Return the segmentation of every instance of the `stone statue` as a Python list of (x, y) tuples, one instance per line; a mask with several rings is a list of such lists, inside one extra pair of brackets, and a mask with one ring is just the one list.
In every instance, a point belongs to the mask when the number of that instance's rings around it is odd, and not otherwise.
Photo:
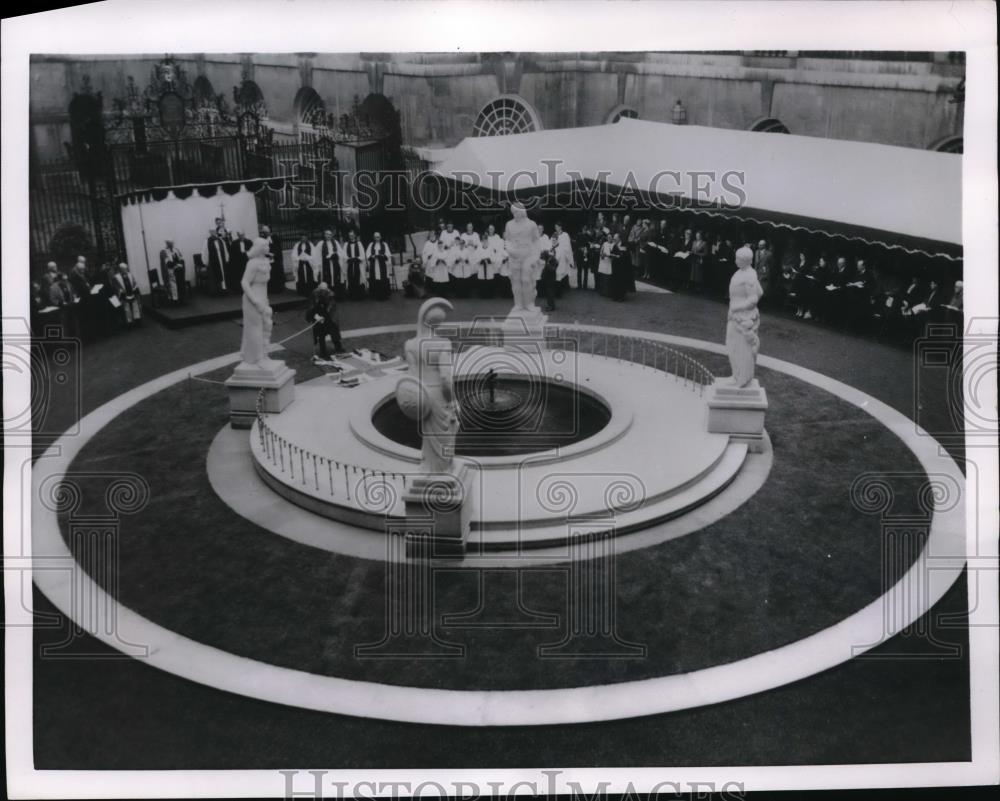
[(422, 458), (420, 469), (423, 473), (452, 473), (456, 436), (459, 429), (459, 409), (454, 396), (452, 378), (453, 371), (451, 341), (435, 334), (433, 329), (445, 319), (446, 311), (453, 308), (450, 302), (441, 298), (431, 298), (423, 303), (418, 313), (418, 334), (404, 343), (404, 355), (409, 368), (409, 374), (401, 378), (396, 388), (396, 400), (401, 410), (410, 418), (417, 420), (422, 438)]
[(753, 252), (744, 246), (735, 253), (737, 269), (730, 282), (729, 291), (730, 300), (726, 338), (726, 344), (732, 371), (731, 383), (740, 388), (748, 386), (754, 378), (757, 354), (759, 350), (759, 313), (757, 307), (763, 291), (753, 267)]
[(273, 323), (272, 310), (268, 303), (267, 288), (271, 267), (268, 257), (269, 246), (265, 239), (257, 238), (246, 253), (247, 261), (241, 281), (243, 326), (240, 355), (241, 360), (226, 383), (230, 400), (230, 420), (233, 428), (250, 428), (257, 418), (258, 408), (269, 413), (279, 413), (294, 401), (294, 371), (283, 362), (269, 358), (268, 353)]
[(536, 292), (536, 278), (534, 268), (539, 256), (539, 235), (537, 225), (529, 219), (525, 207), (518, 202), (511, 205), (512, 219), (506, 223), (504, 232), (512, 290), (514, 299), (514, 313), (523, 312), (539, 313), (539, 309), (534, 303)]
[(248, 261), (241, 281), (243, 292), (242, 304), (243, 326), (241, 349), (242, 363), (246, 365), (273, 366), (274, 362), (266, 356), (271, 337), (273, 322), (272, 310), (268, 303), (267, 288), (271, 267), (267, 257), (268, 247), (266, 240), (259, 238), (254, 241), (247, 254)]

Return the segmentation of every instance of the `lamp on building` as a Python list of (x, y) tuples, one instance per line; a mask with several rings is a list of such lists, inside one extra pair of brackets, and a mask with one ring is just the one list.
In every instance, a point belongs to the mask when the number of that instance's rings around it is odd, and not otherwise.
[(679, 98), (673, 107), (671, 116), (673, 124), (681, 125), (686, 123), (687, 119), (687, 113), (686, 109)]

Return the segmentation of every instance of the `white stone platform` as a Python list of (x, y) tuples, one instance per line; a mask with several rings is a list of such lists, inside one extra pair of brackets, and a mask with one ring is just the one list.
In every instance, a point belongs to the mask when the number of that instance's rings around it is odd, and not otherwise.
[[(706, 432), (705, 420), (708, 391), (649, 367), (612, 358), (547, 350), (525, 351), (476, 346), (456, 355), (456, 378), (469, 377), (493, 368), (500, 377), (515, 376), (576, 388), (604, 404), (612, 412), (608, 424), (595, 435), (565, 447), (524, 455), (461, 458), (472, 467), (471, 489), (474, 506), (469, 548), (496, 551), (555, 546), (572, 536), (586, 536), (609, 530), (622, 534), (688, 512), (720, 492), (738, 474), (747, 456), (747, 444), (731, 442), (729, 435)], [(372, 413), (394, 396), (398, 373), (347, 389), (322, 378), (298, 385), (296, 401), (281, 414), (267, 417), (271, 435), (309, 451), (296, 456), (292, 466), (274, 458), (255, 427), (250, 436), (251, 449), (260, 478), (283, 496), (313, 512), (381, 532), (403, 516), (404, 477), (414, 472), (420, 453), (385, 437), (372, 424)], [(364, 475), (343, 466), (365, 465)], [(321, 456), (314, 466), (311, 455)]]

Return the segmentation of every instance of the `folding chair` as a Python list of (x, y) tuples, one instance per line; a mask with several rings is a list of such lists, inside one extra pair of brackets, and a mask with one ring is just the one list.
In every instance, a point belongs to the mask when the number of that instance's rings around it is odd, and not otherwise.
[(150, 288), (150, 304), (153, 309), (157, 308), (165, 302), (167, 298), (167, 293), (166, 288), (162, 286), (159, 271), (154, 268), (148, 269), (148, 277)]

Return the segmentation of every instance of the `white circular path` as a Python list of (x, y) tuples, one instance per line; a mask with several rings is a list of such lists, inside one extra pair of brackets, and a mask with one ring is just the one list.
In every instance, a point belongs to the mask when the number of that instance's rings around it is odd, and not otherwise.
[[(923, 615), (943, 596), (965, 566), (966, 540), (963, 504), (949, 497), (949, 503), (936, 503), (924, 551), (899, 581), (882, 596), (836, 624), (796, 642), (737, 661), (687, 673), (613, 684), (543, 690), (482, 691), (415, 688), (321, 676), (244, 658), (186, 638), (135, 613), (108, 596), (83, 570), (33, 570), (35, 586), (64, 614), (111, 647), (118, 648), (121, 642), (146, 644), (148, 664), (192, 681), (257, 699), (333, 713), (415, 723), (473, 726), (562, 724), (638, 717), (727, 701), (787, 684), (831, 668), (885, 641)], [(86, 443), (127, 408), (193, 374), (204, 373), (237, 361), (239, 354), (230, 354), (173, 372), (131, 390), (82, 418), (78, 434), (55, 441), (33, 468), (32, 558), (73, 560), (60, 532), (56, 511), (39, 502), (41, 483), (50, 477), (64, 474)], [(758, 364), (812, 384), (864, 410), (895, 434), (910, 448), (934, 483), (964, 488), (964, 475), (937, 442), (911, 420), (871, 396), (824, 375), (778, 359), (762, 356)], [(566, 330), (586, 330), (621, 334), (723, 354), (723, 345), (644, 331), (583, 326), (562, 326)], [(413, 330), (408, 324), (343, 332), (346, 338)], [(86, 620), (72, 599), (75, 591), (91, 601)], [(886, 608), (906, 614), (886, 615)]]

